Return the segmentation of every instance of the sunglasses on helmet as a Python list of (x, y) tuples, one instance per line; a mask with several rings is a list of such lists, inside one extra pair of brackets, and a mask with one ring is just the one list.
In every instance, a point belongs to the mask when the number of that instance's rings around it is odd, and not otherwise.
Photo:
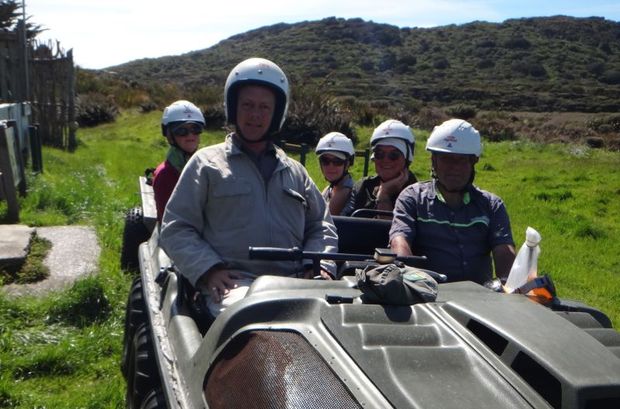
[(343, 166), (346, 162), (347, 161), (337, 158), (328, 158), (322, 155), (319, 159), (321, 165), (326, 166), (332, 164), (335, 166)]
[(387, 153), (381, 150), (377, 150), (376, 152), (375, 150), (373, 157), (377, 160), (382, 160), (385, 158), (389, 159), (391, 161), (395, 161), (402, 157), (403, 156), (401, 152), (399, 151), (391, 151)]
[(176, 137), (183, 137), (187, 136), (191, 134), (195, 135), (199, 135), (203, 131), (203, 127), (201, 125), (195, 124), (192, 124), (188, 125), (181, 125), (171, 130), (172, 135)]

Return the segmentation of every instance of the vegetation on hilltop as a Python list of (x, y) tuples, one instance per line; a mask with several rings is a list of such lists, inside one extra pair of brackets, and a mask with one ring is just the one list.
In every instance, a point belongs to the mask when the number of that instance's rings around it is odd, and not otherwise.
[(300, 78), (321, 81), (328, 76), (333, 95), (402, 104), (414, 109), (428, 103), (447, 105), (466, 103), (485, 110), (616, 112), (620, 109), (620, 23), (599, 18), (556, 17), (515, 19), (499, 23), (476, 22), (432, 28), (403, 28), (356, 19), (328, 18), (322, 20), (264, 27), (231, 37), (210, 48), (181, 55), (134, 61), (111, 68), (123, 78), (143, 84), (156, 82), (177, 84), (187, 90), (211, 86), (220, 89), (230, 68), (245, 57), (264, 56), (277, 62), (298, 82)]
[[(508, 20), (502, 23), (477, 22), (433, 28), (403, 28), (355, 19), (329, 18), (292, 24), (276, 24), (233, 36), (210, 48), (177, 56), (137, 60), (102, 71), (78, 70), (78, 90), (86, 116), (79, 115), (81, 126), (115, 119), (118, 107), (141, 107), (145, 112), (162, 108), (176, 98), (189, 99), (203, 107), (209, 123), (218, 128), (223, 125), (222, 88), (230, 68), (246, 57), (261, 56), (274, 60), (285, 69), (292, 82), (293, 102), (320, 90), (321, 98), (328, 100), (331, 111), (343, 114), (339, 119), (318, 111), (297, 111), (293, 105), (284, 132), (295, 136), (296, 142), (314, 143), (322, 133), (336, 129), (346, 130), (358, 125), (377, 124), (387, 117), (395, 117), (422, 129), (430, 129), (446, 117), (459, 117), (469, 120), (493, 140), (520, 139), (591, 142), (593, 146), (620, 148), (620, 116), (611, 113), (620, 112), (620, 23), (599, 18), (555, 17)], [(323, 124), (299, 124), (302, 119), (327, 117), (333, 120)], [(547, 117), (549, 112), (581, 112), (589, 115)], [(301, 103), (304, 108), (313, 104)]]

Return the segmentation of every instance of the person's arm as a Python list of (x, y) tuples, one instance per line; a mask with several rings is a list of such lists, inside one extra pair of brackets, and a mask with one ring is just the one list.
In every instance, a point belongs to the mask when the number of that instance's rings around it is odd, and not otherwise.
[(201, 162), (199, 155), (195, 154), (185, 167), (174, 191), (167, 204), (163, 219), (160, 240), (161, 246), (179, 269), (184, 276), (188, 278), (191, 284), (195, 286), (204, 273), (217, 264), (222, 264), (223, 260), (215, 250), (202, 236), (205, 221), (203, 214), (203, 210), (206, 204), (209, 181), (206, 165)]
[(390, 248), (400, 256), (409, 256), (413, 255), (411, 246), (416, 234), (416, 223), (417, 211), (412, 188), (410, 186), (404, 189), (397, 199), (394, 207), (392, 223), (389, 234), (390, 242)]
[(501, 244), (496, 246), (492, 249), (492, 253), (495, 269), (495, 273), (497, 277), (504, 281), (508, 278), (509, 273), (515, 258), (515, 246), (508, 244)]
[(343, 210), (345, 206), (348, 202), (351, 194), (352, 189), (348, 187), (334, 186), (332, 190), (332, 195), (329, 201), (329, 211), (331, 215), (340, 215)]
[(399, 256), (411, 256), (412, 254), (411, 248), (405, 237), (401, 235), (396, 235), (391, 239), (390, 244), (390, 248)]
[(408, 170), (404, 169), (397, 177), (389, 181), (380, 183), (376, 196), (376, 209), (379, 210), (392, 211), (394, 208), (393, 198), (398, 196), (407, 183), (409, 176)]

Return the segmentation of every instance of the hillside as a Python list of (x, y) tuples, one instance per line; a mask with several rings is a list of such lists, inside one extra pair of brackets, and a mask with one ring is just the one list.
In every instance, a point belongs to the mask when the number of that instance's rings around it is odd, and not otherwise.
[(444, 106), (466, 103), (478, 109), (543, 112), (559, 111), (600, 112), (618, 112), (620, 108), (620, 23), (595, 17), (585, 18), (556, 17), (515, 19), (500, 23), (476, 22), (432, 28), (403, 28), (355, 19), (327, 18), (322, 20), (267, 26), (231, 37), (210, 48), (181, 55), (134, 61), (108, 69), (135, 84), (176, 83), (187, 89), (213, 86), (220, 90), (229, 69), (247, 56), (263, 56), (279, 63), (296, 83), (329, 80), (329, 90), (337, 96), (348, 96), (370, 101), (397, 102), (414, 109), (429, 103)]

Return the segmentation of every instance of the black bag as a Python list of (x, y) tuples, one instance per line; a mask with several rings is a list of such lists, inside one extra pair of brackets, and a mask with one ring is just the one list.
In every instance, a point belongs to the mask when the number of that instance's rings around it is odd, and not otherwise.
[(401, 266), (394, 264), (388, 264), (376, 266), (368, 266), (364, 269), (357, 270), (356, 275), (358, 282), (358, 288), (363, 292), (362, 299), (363, 303), (371, 303), (391, 305), (412, 305), (418, 303), (435, 301), (437, 294), (437, 282), (427, 273), (420, 269), (403, 265)]

